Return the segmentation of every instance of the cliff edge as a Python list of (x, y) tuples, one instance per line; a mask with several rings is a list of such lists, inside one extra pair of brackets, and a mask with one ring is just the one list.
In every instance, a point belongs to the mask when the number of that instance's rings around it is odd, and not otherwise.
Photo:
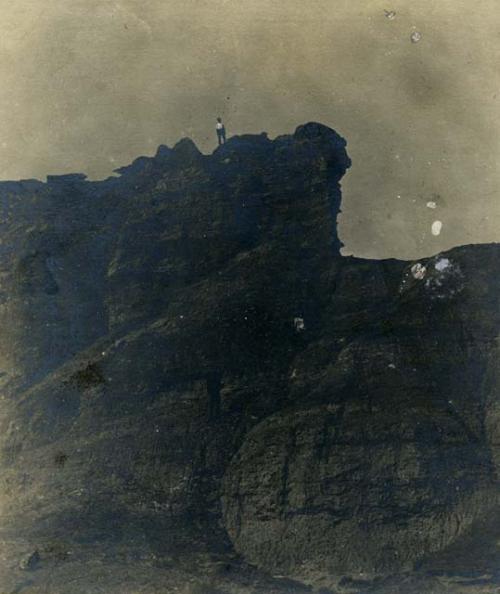
[[(211, 155), (202, 155), (189, 138), (117, 170), (118, 176), (94, 183), (77, 174), (0, 184), (2, 210), (0, 256), (2, 280), (0, 310), (1, 400), (0, 581), (6, 592), (64, 592), (71, 581), (71, 592), (183, 592), (190, 594), (297, 592), (461, 592), (464, 582), (493, 592), (498, 580), (497, 520), (500, 419), (498, 362), (500, 258), (497, 245), (465, 246), (416, 262), (365, 260), (341, 256), (336, 224), (341, 203), (340, 180), (351, 164), (343, 138), (322, 124), (310, 123), (271, 141), (265, 134), (234, 137)], [(488, 555), (484, 555), (485, 521), (488, 527)]]

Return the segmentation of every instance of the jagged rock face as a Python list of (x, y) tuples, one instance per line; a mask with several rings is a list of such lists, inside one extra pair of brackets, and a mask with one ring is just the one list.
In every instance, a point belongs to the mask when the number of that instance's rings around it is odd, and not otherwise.
[(0, 301), (0, 362), (1, 380), (3, 387), (26, 385), (42, 377), (64, 360), (73, 356), (107, 331), (107, 315), (104, 307), (106, 248), (106, 221), (93, 210), (94, 201), (100, 200), (94, 184), (86, 184), (77, 177), (76, 183), (70, 176), (69, 181), (45, 184), (38, 182), (5, 182), (0, 184), (3, 211), (0, 226), (0, 273), (2, 277), (2, 289)]
[[(319, 276), (330, 268), (340, 246), (336, 230), (336, 216), (340, 207), (339, 181), (350, 163), (344, 148), (345, 142), (332, 131), (318, 125), (299, 127), (293, 137), (287, 136), (271, 141), (265, 136), (243, 136), (221, 147), (209, 158), (202, 156), (190, 141), (181, 141), (173, 150), (169, 159), (152, 184), (150, 179), (145, 192), (139, 192), (129, 199), (128, 209), (118, 235), (115, 252), (108, 271), (109, 282), (108, 303), (111, 325), (115, 328), (135, 320), (155, 316), (172, 298), (172, 293), (210, 276), (218, 278), (229, 264), (240, 266), (245, 257), (248, 268), (255, 265), (258, 270), (248, 270), (258, 278), (235, 278), (235, 281), (268, 283), (268, 275), (278, 275), (273, 280), (274, 290), (282, 283), (288, 293), (294, 292), (297, 300), (308, 300), (309, 284), (317, 288)], [(301, 262), (298, 268), (290, 266), (290, 262)]]
[[(111, 564), (125, 555), (139, 581), (145, 558), (152, 576), (163, 558), (192, 559), (195, 551), (228, 556), (233, 549), (256, 566), (316, 582), (318, 576), (402, 570), (458, 541), (495, 500), (500, 453), (500, 399), (498, 395), (499, 263), (497, 246), (468, 246), (419, 262), (371, 261), (340, 257), (335, 221), (340, 207), (340, 180), (350, 163), (341, 137), (317, 123), (271, 141), (265, 135), (236, 137), (209, 156), (201, 155), (189, 139), (118, 170), (122, 177), (87, 183), (79, 175), (51, 177), (48, 184), (31, 181), (0, 185), (6, 199), (1, 256), (4, 330), (0, 342), (6, 375), (1, 420), (1, 459), (0, 534), (4, 542), (23, 542), (22, 558), (38, 550), (37, 576), (47, 575), (55, 594), (71, 579), (76, 592), (87, 592), (99, 549)], [(226, 577), (221, 592), (303, 592), (300, 586), (269, 584), (251, 589)], [(18, 560), (0, 570), (2, 582), (14, 584)], [(167, 589), (179, 588), (185, 578), (170, 570)], [(67, 551), (78, 551), (78, 562), (61, 561)], [(109, 584), (108, 592), (123, 592), (123, 584)]]
[[(434, 417), (435, 425), (422, 423), (422, 412), (414, 409), (369, 412), (366, 407), (346, 404), (320, 407), (271, 416), (250, 434), (226, 473), (224, 493), (226, 526), (237, 547), (251, 561), (269, 569), (304, 574), (313, 570), (335, 574), (371, 572), (388, 572), (411, 568), (416, 560), (453, 542), (475, 517), (475, 510), (488, 503), (491, 493), (473, 473), (481, 457), (461, 435), (461, 423), (444, 414)], [(445, 433), (449, 436), (443, 440), (439, 433)]]
[[(492, 261), (491, 248), (469, 248), (425, 261), (426, 274), (417, 281), (411, 273), (411, 266), (383, 264), (356, 262), (346, 263), (338, 274), (338, 293), (333, 294), (321, 341), (313, 343), (293, 361), (290, 389), (294, 405), (268, 418), (251, 431), (225, 473), (223, 496), (225, 523), (236, 547), (254, 562), (273, 570), (298, 572), (374, 572), (410, 569), (417, 560), (447, 546), (465, 531), (472, 522), (497, 499), (496, 480), (498, 421), (498, 384), (490, 376), (496, 373), (496, 336), (499, 328), (497, 285), (482, 278), (481, 262), (487, 262), (493, 271), (499, 266)], [(378, 314), (364, 310), (373, 306), (354, 288), (367, 282), (372, 286)]]
[[(486, 262), (490, 273), (497, 268), (491, 248), (467, 248), (423, 262), (428, 269), (424, 278), (414, 279), (410, 267), (395, 263), (345, 262), (337, 277), (337, 289), (326, 312), (322, 339), (309, 345), (293, 362), (290, 388), (295, 407), (272, 416), (254, 429), (226, 471), (224, 494), (226, 525), (237, 547), (254, 561), (269, 568), (283, 570), (362, 571), (392, 570), (410, 565), (417, 559), (454, 541), (494, 497), (495, 476), (492, 443), (484, 430), (484, 419), (492, 413), (496, 381), (480, 381), (496, 369), (494, 352), (498, 322), (497, 284), (484, 278), (480, 262)], [(497, 427), (492, 419), (491, 432)]]

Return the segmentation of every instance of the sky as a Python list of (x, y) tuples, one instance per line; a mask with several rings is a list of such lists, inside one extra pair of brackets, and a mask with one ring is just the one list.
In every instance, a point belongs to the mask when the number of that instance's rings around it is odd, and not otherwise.
[[(353, 165), (342, 182), (343, 202), (339, 230), (345, 253), (364, 257), (417, 259), (462, 244), (500, 241), (500, 111), (500, 12), (496, 0), (239, 0), (0, 0), (0, 175), (0, 179), (45, 178), (47, 174), (84, 172), (92, 179), (102, 179), (140, 155), (153, 155), (159, 143), (171, 146), (184, 136), (192, 138), (204, 153), (215, 148), (215, 117), (222, 115), (229, 135), (267, 131), (270, 137), (292, 132), (300, 124), (315, 120), (335, 128), (345, 139)], [(414, 32), (421, 34), (418, 43), (410, 39)]]

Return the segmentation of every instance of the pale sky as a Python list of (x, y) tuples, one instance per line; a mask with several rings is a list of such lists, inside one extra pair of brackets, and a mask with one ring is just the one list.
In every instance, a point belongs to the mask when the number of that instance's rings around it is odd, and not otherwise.
[[(160, 143), (171, 145), (189, 135), (205, 153), (215, 148), (215, 117), (222, 114), (229, 134), (268, 132), (271, 137), (293, 131), (297, 125), (314, 120), (331, 126), (346, 138), (353, 165), (343, 182), (343, 214), (338, 225), (345, 252), (368, 257), (414, 258), (466, 243), (500, 241), (500, 115), (500, 10), (497, 0), (145, 0), (0, 0), (0, 179), (44, 178), (48, 174), (83, 172), (98, 180), (140, 155), (152, 155)], [(433, 221), (443, 222), (439, 236), (430, 233)], [(422, 40), (412, 44), (410, 37), (417, 30)], [(396, 11), (391, 20), (384, 11)]]

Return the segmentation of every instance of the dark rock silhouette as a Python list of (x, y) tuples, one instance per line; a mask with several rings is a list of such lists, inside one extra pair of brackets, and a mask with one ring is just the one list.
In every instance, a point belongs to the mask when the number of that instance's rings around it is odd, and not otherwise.
[[(37, 549), (43, 561), (30, 576), (30, 586), (56, 592), (88, 592), (97, 581), (104, 592), (123, 592), (125, 587), (148, 592), (460, 592), (463, 566), (480, 567), (481, 588), (495, 583), (497, 507), (500, 424), (498, 389), (499, 249), (496, 245), (466, 246), (418, 262), (373, 261), (341, 256), (336, 224), (341, 202), (340, 180), (350, 165), (343, 138), (327, 127), (312, 122), (272, 141), (264, 134), (233, 137), (207, 157), (188, 138), (117, 170), (119, 176), (95, 183), (78, 174), (49, 177), (46, 184), (35, 180), (1, 183), (1, 323), (2, 384), (0, 550), (4, 561), (0, 581), (9, 592), (20, 588), (19, 557)], [(484, 556), (484, 537), (493, 544)]]

